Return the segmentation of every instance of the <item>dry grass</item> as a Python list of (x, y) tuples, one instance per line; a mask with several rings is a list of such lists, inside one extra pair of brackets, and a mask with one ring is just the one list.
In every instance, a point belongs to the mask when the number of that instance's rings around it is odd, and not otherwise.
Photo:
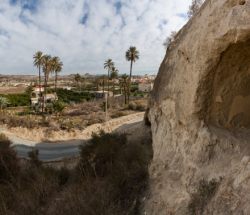
[(15, 94), (24, 93), (26, 88), (25, 86), (19, 86), (17, 87), (0, 87), (0, 94)]
[[(71, 105), (67, 106), (62, 114), (58, 116), (55, 114), (44, 116), (32, 114), (29, 109), (19, 108), (13, 109), (12, 107), (9, 111), (0, 112), (0, 123), (6, 125), (11, 128), (21, 127), (31, 129), (48, 128), (50, 132), (62, 130), (67, 131), (79, 130), (81, 131), (87, 127), (94, 124), (101, 123), (105, 121), (105, 114), (102, 101), (97, 101), (95, 102), (87, 102), (79, 104)], [(124, 108), (122, 101), (118, 100), (114, 98), (110, 98), (109, 103), (110, 108), (108, 110), (108, 119), (118, 118), (119, 117), (129, 115), (137, 112), (144, 111), (146, 107), (146, 100), (142, 100), (132, 101), (128, 108)]]
[[(9, 141), (3, 136), (0, 137), (0, 156), (10, 157), (12, 159), (1, 159), (0, 166), (0, 176), (4, 176), (8, 183), (4, 183), (0, 179), (0, 214), (7, 215), (17, 214), (20, 215), (25, 215), (29, 214), (40, 215), (44, 214), (49, 215), (76, 215), (80, 214), (97, 215), (103, 214), (104, 215), (134, 215), (139, 214), (141, 202), (141, 197), (147, 187), (148, 171), (148, 165), (151, 158), (152, 151), (150, 145), (145, 143), (149, 140), (142, 140), (138, 142), (128, 142), (125, 135), (107, 134), (103, 133), (94, 135), (89, 144), (81, 149), (81, 158), (76, 168), (70, 170), (64, 167), (60, 169), (56, 169), (46, 166), (41, 165), (37, 158), (37, 151), (30, 154), (30, 161), (26, 163), (20, 168), (20, 163), (15, 154), (9, 146)], [(15, 175), (14, 180), (10, 180), (9, 176)]]

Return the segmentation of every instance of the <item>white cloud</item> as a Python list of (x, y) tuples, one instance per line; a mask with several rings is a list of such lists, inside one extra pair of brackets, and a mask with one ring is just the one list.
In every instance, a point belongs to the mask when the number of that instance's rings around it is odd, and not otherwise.
[(156, 73), (165, 54), (165, 50), (162, 44), (165, 39), (172, 31), (180, 29), (186, 22), (185, 15), (191, 0), (184, 0), (180, 1), (172, 0), (142, 0), (138, 1), (132, 0), (52, 0), (0, 0), (0, 57), (1, 61), (0, 74), (34, 74), (36, 70), (32, 64), (32, 55), (38, 50), (61, 57), (64, 63), (64, 73), (104, 73), (103, 66), (104, 59), (111, 58), (115, 61), (117, 66), (121, 73), (126, 73), (129, 69), (129, 64), (125, 59), (125, 52), (131, 45), (135, 45), (140, 52), (140, 60), (134, 65), (134, 73)]

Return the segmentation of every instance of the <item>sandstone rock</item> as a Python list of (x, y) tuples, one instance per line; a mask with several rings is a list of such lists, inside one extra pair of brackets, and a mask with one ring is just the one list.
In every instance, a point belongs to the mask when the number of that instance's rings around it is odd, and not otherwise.
[(174, 42), (170, 45), (160, 68), (149, 103), (150, 108), (148, 115), (151, 124), (153, 139), (154, 158), (151, 167), (150, 195), (147, 199), (145, 207), (146, 214), (152, 215), (171, 214), (188, 214), (188, 206), (191, 196), (195, 191), (201, 179), (209, 180), (222, 178), (218, 189), (212, 199), (208, 201), (204, 210), (204, 214), (250, 214), (250, 209), (248, 205), (250, 198), (250, 169), (247, 158), (250, 154), (250, 0), (206, 0), (199, 13), (195, 15), (177, 35)]

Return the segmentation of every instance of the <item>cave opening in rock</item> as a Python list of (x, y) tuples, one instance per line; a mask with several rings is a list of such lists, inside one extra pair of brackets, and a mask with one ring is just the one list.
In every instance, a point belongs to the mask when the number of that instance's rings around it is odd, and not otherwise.
[(220, 62), (216, 67), (213, 72), (214, 75), (212, 79), (213, 80), (210, 86), (213, 89), (210, 89), (212, 94), (208, 107), (206, 119), (207, 123), (221, 127), (230, 128), (246, 128), (250, 129), (250, 39), (246, 42), (242, 42), (231, 45), (221, 56)]

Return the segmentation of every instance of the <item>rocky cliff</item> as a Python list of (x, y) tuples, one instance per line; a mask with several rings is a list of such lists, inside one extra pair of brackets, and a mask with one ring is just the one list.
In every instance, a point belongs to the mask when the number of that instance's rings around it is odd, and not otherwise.
[(147, 215), (176, 214), (250, 214), (250, 95), (250, 0), (206, 0), (199, 13), (194, 16), (178, 34), (168, 50), (160, 68), (149, 103), (150, 109), (148, 115), (151, 124), (153, 139), (154, 158), (150, 170), (151, 175), (150, 182), (150, 194), (146, 201), (145, 211)]

